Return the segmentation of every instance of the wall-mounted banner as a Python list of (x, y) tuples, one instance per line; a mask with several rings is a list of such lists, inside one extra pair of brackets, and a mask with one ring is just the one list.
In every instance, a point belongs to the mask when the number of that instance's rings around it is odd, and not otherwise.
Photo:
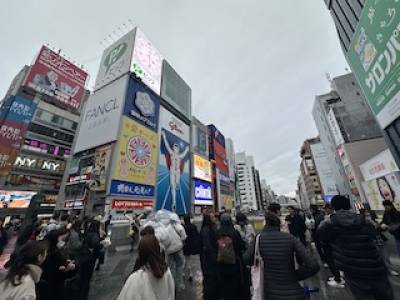
[(154, 192), (155, 188), (153, 186), (149, 186), (132, 183), (115, 180), (111, 180), (110, 194), (113, 195), (125, 196), (142, 197), (150, 197), (154, 196)]
[(400, 85), (399, 81), (400, 71), (399, 65), (400, 53), (400, 44), (399, 27), (400, 23), (399, 10), (399, 4), (397, 0), (367, 0), (364, 4), (360, 19), (353, 37), (352, 42), (347, 53), (347, 60), (359, 82), (373, 113), (374, 113), (381, 128), (385, 128), (400, 115)]
[(214, 201), (213, 200), (211, 183), (195, 180), (193, 181), (194, 185), (194, 204), (197, 205), (213, 205)]
[(118, 146), (115, 166), (114, 179), (140, 184), (154, 186), (156, 183), (158, 146), (158, 134), (132, 120), (127, 117), (123, 116), (122, 121), (121, 133), (119, 139), (119, 146)]
[(212, 181), (212, 172), (211, 163), (210, 161), (205, 159), (198, 155), (194, 154), (193, 157), (194, 174), (193, 176), (198, 179), (204, 180), (210, 182)]
[(146, 208), (151, 209), (153, 206), (154, 202), (151, 200), (131, 200), (117, 199), (113, 199), (112, 202), (112, 209), (119, 210), (125, 210), (140, 209), (144, 209)]
[(128, 81), (129, 76), (125, 76), (91, 95), (85, 105), (83, 113), (81, 115), (80, 126), (74, 150), (75, 153), (109, 143), (117, 140), (119, 132), (118, 131), (126, 94)]
[(55, 98), (62, 103), (73, 108), (78, 109), (80, 105), (80, 102), (84, 94), (85, 83), (88, 76), (87, 73), (45, 46), (42, 46), (39, 54), (27, 77), (25, 84), (30, 87), (39, 92)]
[(29, 125), (32, 119), (36, 109), (37, 105), (36, 103), (29, 99), (27, 99), (17, 96), (9, 96), (14, 98), (14, 100), (11, 105), (7, 114), (7, 119), (19, 123), (27, 125)]
[(15, 160), (14, 165), (17, 168), (31, 169), (47, 171), (52, 172), (60, 173), (64, 171), (66, 165), (64, 161), (55, 160), (47, 159), (39, 157), (27, 155), (18, 155)]
[(107, 48), (104, 51), (102, 56), (98, 73), (96, 78), (95, 89), (96, 90), (109, 83), (115, 79), (129, 72), (131, 63), (134, 40), (135, 40), (135, 29), (133, 29)]
[(391, 173), (399, 171), (399, 169), (389, 149), (387, 149), (364, 163), (360, 167), (361, 172), (365, 180), (367, 181), (390, 174)]
[(141, 28), (136, 28), (136, 33), (134, 46), (131, 67), (131, 71), (133, 72), (149, 87), (158, 95), (160, 95), (161, 82), (162, 68), (163, 57), (157, 48), (155, 48), (151, 42), (140, 29)]
[(0, 145), (1, 145), (5, 147), (10, 147), (15, 149), (19, 149), (21, 145), (22, 140), (27, 128), (27, 125), (22, 123), (18, 123), (14, 121), (6, 119), (3, 123), (0, 128)]
[(110, 162), (111, 153), (112, 147), (111, 145), (105, 145), (107, 146), (100, 147), (96, 149), (95, 154), (95, 166), (93, 170), (93, 180), (91, 186), (90, 185), (91, 190), (98, 191), (105, 191), (106, 189), (106, 178)]
[(13, 166), (16, 156), (17, 151), (15, 149), (8, 147), (4, 147), (0, 145), (0, 176), (4, 176), (8, 175), (11, 170), (12, 170)]
[(173, 211), (179, 214), (187, 214), (190, 210), (190, 178), (189, 174), (190, 170), (189, 140), (190, 136), (189, 132), (190, 128), (166, 109), (161, 106), (160, 113), (160, 152), (158, 172), (157, 193), (157, 198), (156, 209), (165, 209)]
[(137, 121), (141, 124), (149, 128), (154, 131), (158, 132), (159, 112), (160, 107), (158, 95), (157, 97), (153, 92), (143, 84), (132, 78), (130, 78), (129, 83), (127, 96), (124, 109), (124, 115), (125, 115)]

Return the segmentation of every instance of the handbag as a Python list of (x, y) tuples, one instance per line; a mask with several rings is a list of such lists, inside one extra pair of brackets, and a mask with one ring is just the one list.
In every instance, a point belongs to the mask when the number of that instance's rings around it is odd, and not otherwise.
[(265, 300), (264, 293), (264, 262), (260, 254), (259, 243), (260, 237), (260, 233), (256, 238), (255, 245), (255, 249), (253, 266), (251, 268), (251, 273), (253, 289), (252, 300)]

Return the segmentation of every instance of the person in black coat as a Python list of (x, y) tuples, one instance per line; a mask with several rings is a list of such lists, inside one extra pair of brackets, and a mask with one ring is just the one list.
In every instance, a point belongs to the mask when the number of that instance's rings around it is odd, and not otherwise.
[(324, 219), (324, 213), (319, 209), (317, 205), (310, 205), (310, 210), (315, 223), (314, 226), (311, 231), (312, 238), (315, 244), (316, 248), (321, 260), (325, 265), (326, 261), (326, 256), (324, 252), (323, 247), (319, 238), (317, 234), (317, 229), (321, 223)]
[(398, 254), (400, 257), (400, 212), (394, 207), (393, 202), (389, 201), (390, 200), (386, 200), (382, 203), (385, 209), (381, 227), (384, 230), (389, 230), (390, 233), (394, 236), (396, 243)]
[(318, 229), (318, 235), (322, 240), (327, 242), (331, 245), (336, 266), (343, 271), (348, 285), (355, 299), (365, 299), (394, 300), (393, 291), (387, 276), (387, 271), (382, 257), (375, 242), (376, 236), (376, 232), (374, 226), (363, 218), (350, 210), (350, 200), (343, 196), (338, 195), (332, 198), (331, 205), (335, 212), (330, 218), (321, 223)]
[(4, 219), (0, 218), (0, 255), (1, 255), (8, 242), (8, 235), (5, 228), (3, 227)]
[(199, 232), (197, 228), (191, 221), (190, 215), (184, 215), (184, 227), (187, 237), (183, 248), (183, 252), (185, 256), (185, 274), (189, 274), (188, 280), (192, 283), (193, 277), (191, 262), (191, 256), (200, 254), (200, 236)]
[(227, 237), (231, 239), (236, 260), (234, 264), (229, 264), (218, 261), (218, 265), (219, 289), (220, 290), (219, 295), (226, 300), (248, 300), (246, 298), (249, 294), (249, 292), (245, 290), (245, 284), (243, 256), (246, 246), (239, 232), (235, 229), (230, 214), (225, 213), (220, 216), (220, 227), (217, 233), (217, 242), (222, 238)]
[[(305, 294), (304, 289), (299, 282), (316, 274), (319, 270), (319, 266), (317, 260), (310, 255), (303, 244), (291, 234), (280, 231), (280, 219), (274, 214), (267, 212), (265, 217), (266, 225), (259, 238), (259, 247), (261, 256), (264, 262), (264, 289), (265, 299), (272, 300), (301, 300), (305, 299)], [(254, 261), (255, 245), (255, 240), (245, 254), (244, 259), (246, 264), (252, 265)], [(299, 266), (296, 270), (295, 257), (299, 258), (297, 262)]]
[(289, 215), (286, 217), (286, 221), (288, 225), (289, 231), (292, 235), (300, 239), (300, 240), (306, 247), (306, 240), (305, 233), (307, 229), (305, 222), (305, 221), (299, 214), (293, 206), (288, 206)]
[(203, 277), (203, 296), (204, 300), (219, 300), (218, 289), (217, 249), (216, 220), (214, 213), (206, 209), (203, 213), (203, 220), (202, 227), (200, 231), (201, 245), (200, 258), (201, 266)]

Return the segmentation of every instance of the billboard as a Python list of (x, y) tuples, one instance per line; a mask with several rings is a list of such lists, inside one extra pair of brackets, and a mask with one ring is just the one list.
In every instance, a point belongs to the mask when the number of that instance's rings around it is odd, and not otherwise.
[(122, 79), (116, 81), (91, 95), (86, 103), (81, 117), (79, 130), (75, 145), (74, 152), (75, 153), (109, 143), (117, 140), (118, 136), (119, 126), (126, 94), (128, 81), (128, 75)]
[(135, 73), (140, 79), (158, 95), (160, 95), (162, 68), (163, 57), (156, 47), (155, 48), (151, 42), (140, 29), (141, 28), (136, 28), (136, 33), (133, 52), (132, 56), (131, 71)]
[(80, 102), (84, 94), (84, 90), (85, 84), (88, 74), (58, 54), (43, 45), (35, 62), (31, 67), (26, 79), (25, 85), (32, 88), (38, 92), (55, 98), (60, 102), (75, 109), (79, 109)]
[(156, 182), (157, 169), (158, 139), (158, 134), (134, 121), (124, 116), (122, 118), (122, 126), (117, 149), (115, 166), (113, 178), (117, 180), (139, 184), (155, 186)]
[(335, 144), (337, 146), (344, 144), (345, 142), (338, 123), (334, 112), (333, 109), (330, 109), (328, 114), (327, 115), (328, 123), (334, 138)]
[(359, 82), (373, 113), (376, 117), (382, 129), (386, 127), (400, 115), (400, 84), (398, 78), (400, 77), (399, 58), (400, 44), (399, 29), (400, 17), (398, 14), (399, 6), (398, 1), (390, 0), (367, 0), (364, 6), (354, 37), (347, 53), (347, 60)]
[(95, 90), (100, 88), (114, 80), (119, 77), (129, 72), (131, 63), (133, 47), (135, 36), (135, 29), (126, 34), (114, 43), (105, 49), (102, 56), (98, 73), (96, 79), (95, 86)]
[(6, 119), (3, 123), (0, 128), (0, 143), (3, 147), (7, 147), (17, 149), (19, 149), (21, 145), (21, 142), (23, 138), (27, 128), (27, 125), (10, 120)]
[(214, 140), (218, 141), (219, 144), (224, 148), (225, 148), (225, 138), (219, 130), (213, 125), (208, 125), (209, 130), (211, 139)]
[(166, 60), (164, 60), (162, 70), (162, 78), (161, 93), (161, 97), (182, 113), (189, 119), (191, 119), (191, 89), (186, 83), (172, 67)]
[(184, 123), (165, 108), (161, 107), (160, 112), (160, 124), (159, 128), (160, 134), (160, 153), (158, 170), (157, 197), (156, 209), (165, 209), (173, 211), (179, 214), (187, 214), (190, 210), (190, 159), (189, 150), (190, 130), (189, 126)]
[(371, 159), (360, 165), (360, 169), (365, 181), (368, 181), (380, 177), (385, 176), (385, 175), (399, 171), (399, 169), (389, 149), (387, 149), (377, 155)]
[(0, 176), (4, 176), (9, 174), (13, 167), (14, 162), (16, 157), (16, 153), (17, 153), (15, 149), (9, 147), (5, 147), (1, 145), (0, 146)]
[(30, 202), (33, 197), (37, 194), (36, 192), (24, 191), (10, 191), (0, 190), (0, 209), (3, 208), (28, 208)]
[(211, 162), (205, 159), (198, 155), (194, 154), (193, 157), (194, 174), (194, 178), (195, 178), (210, 182), (212, 181), (212, 173)]
[(160, 106), (158, 95), (157, 97), (153, 92), (143, 84), (139, 82), (130, 77), (127, 95), (124, 108), (124, 115), (129, 117), (135, 120), (141, 124), (158, 133), (159, 112)]
[(399, 171), (385, 176), (382, 176), (372, 180), (363, 182), (362, 185), (364, 191), (369, 204), (370, 204), (372, 210), (385, 210), (381, 203), (385, 200), (388, 200), (394, 203), (397, 209), (400, 209), (400, 192)]
[(211, 183), (197, 180), (193, 180), (194, 188), (194, 204), (197, 205), (213, 205), (214, 203), (212, 193), (212, 187)]
[(37, 105), (33, 100), (27, 99), (17, 96), (11, 96), (9, 97), (14, 98), (12, 102), (6, 115), (6, 119), (11, 120), (17, 123), (22, 124), (29, 125), (31, 121), (36, 110)]
[[(95, 166), (93, 170), (93, 180), (90, 189), (96, 191), (106, 191), (106, 178), (110, 162), (112, 147), (111, 145), (107, 145), (102, 147), (97, 148), (95, 152)], [(79, 168), (79, 160), (78, 162), (78, 170)]]
[(16, 158), (14, 163), (14, 167), (19, 168), (35, 170), (47, 171), (50, 172), (61, 173), (65, 170), (66, 164), (64, 161), (48, 159), (40, 157), (20, 154)]
[(133, 183), (116, 180), (112, 180), (111, 183), (110, 190), (110, 194), (113, 195), (123, 196), (138, 197), (150, 197), (154, 196), (155, 187), (151, 186), (144, 185)]

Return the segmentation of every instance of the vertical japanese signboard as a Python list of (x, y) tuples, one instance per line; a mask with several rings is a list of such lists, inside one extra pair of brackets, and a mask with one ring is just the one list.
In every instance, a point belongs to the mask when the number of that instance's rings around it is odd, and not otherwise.
[(347, 53), (347, 59), (360, 84), (370, 106), (381, 128), (385, 128), (400, 115), (400, 4), (399, 0), (367, 0), (364, 6), (362, 14), (352, 42)]

